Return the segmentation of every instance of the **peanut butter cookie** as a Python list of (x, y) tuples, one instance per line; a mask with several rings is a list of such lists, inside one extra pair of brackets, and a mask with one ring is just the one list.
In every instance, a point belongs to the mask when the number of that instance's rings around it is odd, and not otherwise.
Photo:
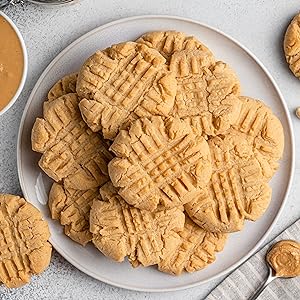
[(244, 219), (256, 220), (264, 213), (268, 206), (271, 198), (271, 190), (263, 174), (261, 166), (254, 153), (250, 144), (240, 136), (228, 134), (229, 135), (211, 138), (208, 142), (212, 158), (212, 177), (206, 188), (197, 196), (184, 206), (186, 211), (193, 221), (206, 230), (213, 232), (234, 232), (242, 229), (244, 223)]
[(1, 243), (0, 252), (0, 282), (3, 282), (7, 287), (12, 288), (21, 286), (29, 282), (31, 274), (38, 274), (44, 271), (48, 266), (50, 262), (52, 248), (48, 240), (50, 235), (47, 223), (43, 220), (40, 212), (32, 205), (20, 197), (12, 195), (6, 195), (0, 194), (0, 239)]
[(109, 174), (114, 186), (119, 187), (119, 193), (129, 204), (141, 209), (152, 211), (160, 204), (168, 208), (176, 206), (180, 206), (192, 200), (209, 181), (211, 174), (211, 160), (209, 148), (206, 140), (185, 121), (178, 118), (171, 118), (154, 117), (150, 118), (142, 118), (134, 122), (128, 130), (122, 130), (116, 138), (110, 149), (118, 156), (109, 163)]
[(167, 249), (173, 249), (172, 244), (180, 243), (181, 239), (177, 232), (183, 230), (185, 218), (184, 213), (178, 208), (167, 209), (160, 207), (154, 212), (137, 209), (127, 204), (117, 192), (117, 191), (110, 182), (100, 188), (100, 192), (102, 200), (94, 200), (91, 211), (90, 218), (90, 230), (93, 235), (93, 243), (103, 254), (121, 263), (127, 255), (131, 264), (135, 267), (139, 265), (148, 266), (158, 264), (161, 259), (169, 254)]
[(64, 227), (64, 231), (66, 235), (76, 242), (84, 246), (92, 239), (92, 235), (89, 230), (89, 219), (90, 209), (94, 199), (97, 199), (99, 196), (99, 189), (95, 188), (87, 190), (82, 191), (82, 190), (71, 189), (65, 188), (62, 184), (54, 183), (50, 191), (48, 204), (50, 209), (52, 219), (58, 220)]
[(175, 31), (157, 31), (151, 32), (145, 34), (138, 38), (136, 42), (139, 43), (144, 44), (151, 48), (158, 50), (166, 59), (168, 63), (172, 55), (176, 52), (184, 50), (199, 50), (203, 52), (208, 56), (213, 56), (212, 52), (202, 43), (193, 36), (186, 36), (184, 33)]
[(93, 131), (102, 131), (104, 137), (108, 139), (112, 139), (116, 136), (122, 125), (130, 119), (135, 119), (139, 117), (155, 115), (167, 116), (173, 107), (176, 91), (177, 83), (174, 75), (165, 68), (165, 60), (159, 52), (146, 46), (132, 42), (129, 42), (115, 45), (103, 51), (98, 51), (87, 60), (80, 70), (77, 85), (77, 92), (80, 97), (86, 98), (81, 101), (79, 106), (84, 120)]
[(51, 101), (60, 97), (67, 94), (76, 92), (76, 83), (78, 75), (77, 73), (73, 73), (65, 76), (53, 85), (53, 87), (49, 90), (48, 95), (48, 101)]
[(37, 118), (32, 130), (32, 149), (43, 154), (38, 164), (46, 174), (57, 182), (62, 181), (66, 188), (70, 188), (84, 190), (97, 187), (108, 181), (107, 165), (112, 155), (107, 149), (109, 145), (97, 134), (92, 132), (81, 118), (80, 112), (78, 106), (79, 100), (77, 94), (71, 93), (60, 97), (50, 102), (46, 101), (44, 104), (44, 109), (43, 118)]
[(252, 145), (255, 157), (261, 164), (263, 175), (269, 180), (274, 174), (278, 167), (278, 160), (282, 157), (284, 146), (284, 134), (282, 125), (280, 121), (264, 103), (255, 99), (247, 97), (240, 97), (240, 101), (242, 102), (242, 107), (238, 118), (236, 122), (228, 133), (234, 134), (239, 136), (243, 139), (247, 139), (248, 143)]
[(193, 222), (190, 218), (186, 217), (184, 228), (184, 230), (179, 232), (181, 239), (181, 243), (174, 243), (169, 246), (173, 248), (168, 248), (167, 255), (165, 255), (158, 265), (160, 271), (169, 273), (179, 275), (185, 270), (188, 272), (194, 272), (204, 268), (215, 261), (215, 252), (219, 252), (223, 250), (227, 238), (227, 234), (221, 233), (212, 233), (204, 230)]
[(293, 19), (287, 29), (284, 39), (284, 49), (286, 60), (289, 65), (290, 69), (297, 78), (300, 78), (300, 59), (299, 61), (300, 55), (300, 14), (297, 14)]

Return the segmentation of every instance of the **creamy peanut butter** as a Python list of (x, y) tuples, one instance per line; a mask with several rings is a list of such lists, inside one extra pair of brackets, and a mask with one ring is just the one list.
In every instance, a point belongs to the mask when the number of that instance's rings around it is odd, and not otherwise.
[(19, 86), (22, 76), (24, 66), (23, 55), (21, 44), (17, 35), (13, 28), (10, 24), (4, 17), (0, 16), (0, 111), (8, 104), (15, 94)]
[(300, 276), (300, 243), (290, 240), (284, 240), (275, 244), (272, 248), (267, 255), (267, 260), (268, 262), (274, 270), (277, 276), (284, 277), (291, 277)]

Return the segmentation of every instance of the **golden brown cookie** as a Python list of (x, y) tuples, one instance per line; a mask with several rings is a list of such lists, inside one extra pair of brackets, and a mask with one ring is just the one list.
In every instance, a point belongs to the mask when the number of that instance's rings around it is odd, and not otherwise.
[(221, 233), (212, 233), (204, 230), (196, 224), (188, 217), (186, 215), (184, 230), (179, 232), (181, 239), (181, 243), (174, 243), (170, 245), (173, 248), (168, 248), (167, 255), (165, 255), (158, 265), (159, 270), (165, 272), (172, 274), (179, 275), (185, 270), (188, 272), (194, 272), (205, 268), (216, 260), (215, 253), (223, 250), (227, 238), (227, 234)]
[(147, 45), (148, 47), (153, 48), (157, 50), (165, 57), (168, 62), (173, 54), (178, 51), (187, 50), (200, 50), (204, 52), (209, 56), (213, 56), (212, 55), (211, 51), (203, 44), (193, 36), (186, 36), (184, 33), (175, 31), (157, 31), (151, 32), (145, 34), (138, 38), (136, 42)]
[(264, 213), (268, 206), (271, 198), (271, 190), (263, 174), (261, 165), (257, 159), (252, 147), (247, 141), (240, 136), (229, 134), (225, 136), (214, 137), (208, 141), (209, 146), (212, 158), (212, 176), (210, 181), (206, 188), (200, 194), (185, 205), (185, 210), (194, 222), (206, 230), (213, 232), (234, 232), (242, 229), (244, 223), (244, 219), (256, 220)]
[(77, 73), (73, 73), (65, 76), (53, 85), (53, 87), (49, 90), (48, 95), (48, 101), (51, 101), (60, 97), (67, 94), (76, 92), (76, 83), (78, 74)]
[(157, 264), (164, 257), (169, 254), (167, 249), (173, 249), (172, 243), (178, 244), (181, 240), (178, 232), (183, 230), (185, 218), (184, 213), (178, 208), (167, 209), (160, 207), (154, 212), (140, 210), (129, 205), (118, 195), (117, 191), (110, 182), (100, 188), (100, 193), (103, 201), (95, 200), (93, 203), (90, 215), (90, 230), (93, 235), (93, 243), (103, 254), (121, 263), (127, 255), (131, 264), (135, 267), (140, 264), (147, 266)]
[(99, 189), (95, 188), (87, 190), (78, 190), (65, 188), (62, 184), (54, 183), (50, 191), (48, 204), (50, 209), (52, 219), (58, 220), (64, 227), (64, 231), (66, 235), (76, 242), (80, 244), (85, 246), (92, 239), (92, 235), (89, 230), (89, 219), (90, 209), (94, 199), (97, 199), (99, 196)]
[(21, 286), (29, 282), (31, 274), (38, 274), (44, 271), (48, 266), (50, 262), (52, 248), (48, 240), (50, 235), (47, 223), (43, 220), (40, 212), (32, 205), (19, 196), (0, 194), (0, 256), (0, 282), (3, 282), (7, 287), (12, 288)]
[(45, 173), (57, 182), (62, 181), (66, 188), (70, 188), (84, 190), (97, 187), (108, 181), (107, 165), (112, 155), (107, 149), (109, 145), (97, 134), (92, 132), (82, 120), (78, 106), (79, 101), (78, 97), (74, 92), (60, 97), (54, 100), (45, 102), (44, 107), (43, 118), (37, 118), (32, 130), (32, 149), (43, 154), (39, 162), (39, 165)]
[(286, 60), (289, 65), (290, 70), (292, 71), (295, 76), (299, 78), (300, 76), (300, 59), (299, 61), (300, 55), (300, 14), (297, 14), (293, 19), (287, 29), (284, 39), (284, 49)]
[[(231, 125), (235, 123), (240, 113), (241, 104), (237, 96), (240, 92), (240, 86), (238, 78), (232, 69), (226, 64), (220, 61), (215, 62), (206, 58), (200, 59), (203, 54), (196, 51), (189, 53), (184, 52), (176, 53), (172, 56), (170, 67), (171, 70), (178, 74), (177, 81), (177, 91), (174, 108), (170, 114), (174, 116), (185, 117), (197, 116), (201, 124), (203, 133), (212, 136), (225, 133), (229, 129)], [(194, 65), (188, 63), (188, 59), (183, 58), (190, 53), (192, 59), (199, 62), (196, 68), (196, 61)]]
[(264, 103), (255, 99), (247, 97), (240, 97), (240, 101), (242, 102), (242, 107), (238, 118), (232, 129), (229, 131), (233, 134), (246, 138), (249, 143), (253, 146), (253, 150), (262, 167), (262, 171), (264, 176), (269, 179), (273, 176), (278, 167), (278, 160), (282, 157), (284, 146), (284, 134), (282, 125), (280, 121)]
[(135, 119), (139, 117), (155, 115), (167, 116), (173, 107), (177, 85), (175, 77), (172, 72), (167, 71), (165, 65), (165, 59), (155, 50), (143, 45), (130, 42), (115, 45), (103, 51), (98, 51), (87, 60), (80, 70), (77, 83), (77, 92), (80, 97), (85, 98), (81, 101), (79, 106), (84, 120), (93, 131), (102, 131), (104, 137), (108, 139), (113, 139), (117, 134), (121, 127), (130, 119)]
[(216, 61), (211, 51), (194, 37), (188, 37), (183, 33), (172, 31), (164, 32), (150, 32), (141, 37), (137, 41), (158, 50), (163, 55), (167, 58), (167, 64), (170, 70), (176, 75), (177, 83), (177, 90), (175, 102), (171, 115), (182, 117), (198, 116), (202, 127), (203, 134), (210, 135), (216, 135), (224, 133), (237, 120), (241, 104), (237, 97), (240, 93), (240, 84), (235, 72), (228, 65), (221, 61)]
[(110, 149), (118, 156), (109, 163), (109, 174), (114, 186), (120, 187), (118, 192), (129, 204), (141, 209), (152, 211), (160, 204), (168, 208), (176, 206), (180, 206), (192, 200), (199, 192), (201, 188), (206, 185), (210, 178), (211, 174), (211, 159), (207, 141), (189, 125), (190, 123), (178, 118), (171, 118), (154, 117), (150, 118), (142, 118), (134, 122), (128, 130), (122, 130), (114, 141)]

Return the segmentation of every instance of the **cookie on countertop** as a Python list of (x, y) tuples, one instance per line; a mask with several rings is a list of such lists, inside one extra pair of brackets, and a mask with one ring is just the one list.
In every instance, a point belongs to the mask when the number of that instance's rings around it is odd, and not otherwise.
[(200, 194), (185, 205), (185, 210), (193, 221), (206, 230), (213, 232), (233, 232), (241, 230), (246, 219), (255, 221), (265, 212), (271, 199), (271, 190), (263, 174), (262, 167), (253, 151), (252, 145), (248, 143), (246, 139), (234, 134), (229, 134), (224, 136), (214, 137), (208, 141), (209, 146), (212, 158), (212, 175), (210, 181), (205, 189)]
[(139, 265), (148, 266), (158, 264), (163, 257), (169, 255), (168, 249), (173, 249), (173, 244), (179, 244), (181, 239), (177, 232), (183, 230), (185, 220), (185, 216), (182, 210), (178, 208), (167, 209), (160, 207), (154, 212), (137, 209), (127, 204), (117, 192), (110, 181), (100, 188), (100, 192), (102, 200), (95, 200), (92, 206), (90, 216), (90, 230), (93, 235), (93, 244), (105, 255), (121, 263), (127, 255), (131, 264), (135, 267)]
[(290, 69), (297, 78), (300, 78), (300, 24), (300, 14), (297, 14), (293, 19), (289, 25), (286, 31), (284, 39), (284, 49), (286, 60), (289, 65)]
[(54, 100), (44, 102), (43, 118), (37, 118), (32, 129), (32, 149), (43, 154), (39, 161), (39, 165), (46, 174), (57, 182), (63, 181), (65, 187), (70, 188), (83, 190), (98, 187), (108, 181), (107, 165), (113, 155), (108, 151), (108, 144), (102, 139), (100, 135), (91, 131), (82, 119), (78, 107), (79, 99), (76, 93), (72, 93), (62, 96)]
[(94, 200), (99, 197), (99, 188), (94, 188), (87, 190), (80, 190), (65, 188), (63, 184), (54, 183), (51, 188), (49, 195), (48, 205), (50, 210), (52, 219), (58, 220), (64, 227), (64, 233), (76, 242), (84, 246), (92, 240), (92, 235), (89, 230), (89, 219), (90, 209)]
[(60, 97), (67, 94), (72, 93), (76, 93), (76, 83), (78, 75), (77, 73), (73, 73), (65, 76), (53, 85), (51, 89), (49, 90), (48, 95), (48, 101), (51, 101)]
[(31, 274), (38, 274), (44, 271), (48, 266), (50, 262), (52, 248), (48, 240), (50, 236), (48, 225), (42, 218), (41, 213), (31, 204), (19, 196), (11, 195), (6, 195), (0, 194), (0, 271), (0, 282), (3, 282), (7, 287), (12, 288), (21, 286), (29, 282)]
[(188, 272), (194, 272), (205, 268), (216, 260), (215, 253), (223, 250), (227, 238), (227, 234), (221, 233), (214, 233), (206, 231), (193, 222), (190, 218), (186, 216), (184, 229), (178, 233), (181, 238), (181, 242), (171, 244), (167, 252), (167, 253), (159, 263), (158, 266), (159, 270), (170, 274), (179, 275), (185, 270)]
[(176, 206), (181, 206), (190, 201), (199, 193), (200, 189), (208, 183), (211, 175), (211, 158), (209, 148), (205, 139), (190, 126), (190, 123), (178, 118), (171, 118), (154, 117), (150, 118), (142, 118), (132, 123), (131, 127), (127, 130), (122, 130), (118, 135), (110, 148), (117, 156), (110, 162), (108, 167), (110, 177), (114, 186), (119, 187), (118, 192), (129, 204), (141, 209), (152, 211), (160, 204), (168, 208)]
[(177, 83), (174, 74), (166, 69), (164, 57), (157, 51), (146, 46), (132, 42), (128, 42), (115, 45), (103, 51), (98, 51), (85, 62), (80, 71), (77, 82), (77, 92), (80, 97), (84, 98), (79, 105), (83, 118), (90, 128), (95, 132), (102, 131), (104, 138), (113, 139), (125, 123), (130, 119), (135, 119), (139, 117), (155, 115), (167, 116), (173, 107), (176, 91)]

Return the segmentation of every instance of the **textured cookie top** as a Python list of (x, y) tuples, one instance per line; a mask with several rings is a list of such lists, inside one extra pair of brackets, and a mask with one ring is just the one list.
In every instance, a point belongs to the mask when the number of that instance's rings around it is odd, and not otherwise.
[(291, 70), (294, 74), (295, 76), (299, 78), (300, 76), (300, 60), (299, 62), (300, 54), (300, 14), (299, 14), (295, 16), (290, 24), (287, 29), (284, 40), (284, 50), (287, 63), (288, 63)]
[(241, 110), (238, 118), (231, 131), (234, 134), (246, 139), (252, 145), (255, 156), (261, 163), (263, 173), (266, 178), (271, 178), (274, 174), (278, 167), (278, 160), (282, 157), (284, 146), (284, 134), (282, 125), (280, 121), (264, 103), (255, 99), (247, 97), (239, 97), (242, 104)]
[(211, 179), (206, 188), (201, 193), (185, 206), (186, 211), (193, 221), (206, 230), (213, 232), (232, 232), (241, 230), (245, 219), (256, 220), (264, 213), (268, 206), (271, 198), (271, 190), (267, 183), (266, 179), (263, 175), (262, 168), (253, 151), (252, 145), (240, 136), (228, 134), (229, 135), (212, 138), (208, 142), (212, 158), (212, 166), (213, 170)]
[(168, 61), (173, 54), (178, 51), (187, 50), (200, 50), (204, 52), (209, 56), (213, 56), (212, 55), (211, 51), (202, 43), (193, 36), (186, 36), (184, 33), (175, 31), (158, 31), (154, 32), (150, 32), (143, 35), (135, 42), (139, 43), (144, 44), (151, 48), (158, 50)]
[[(179, 77), (177, 77), (177, 90), (174, 108), (171, 113), (174, 116), (184, 117), (197, 116), (201, 122), (202, 128), (204, 134), (212, 136), (225, 133), (229, 129), (231, 125), (235, 123), (240, 113), (241, 104), (237, 96), (240, 92), (240, 83), (234, 71), (226, 64), (220, 61), (215, 62), (206, 56), (202, 59), (203, 54), (197, 50), (189, 53), (185, 52), (177, 53), (172, 56), (170, 67), (171, 70), (175, 70)], [(196, 62), (192, 64), (184, 57), (190, 56)]]
[(194, 272), (205, 268), (216, 260), (215, 253), (223, 250), (227, 238), (227, 234), (219, 233), (214, 233), (206, 231), (201, 228), (190, 219), (191, 218), (186, 217), (185, 222), (184, 229), (178, 233), (181, 238), (180, 243), (176, 243), (170, 244), (167, 253), (158, 264), (159, 270), (165, 272), (177, 275), (179, 275), (185, 270), (188, 272)]
[(134, 122), (128, 130), (122, 130), (116, 138), (110, 149), (118, 156), (109, 163), (109, 174), (113, 184), (120, 188), (118, 192), (129, 204), (142, 209), (153, 211), (160, 204), (166, 207), (180, 206), (190, 201), (198, 194), (200, 189), (209, 181), (211, 174), (211, 160), (209, 148), (207, 143), (201, 135), (189, 125), (189, 122), (176, 118), (171, 118), (164, 119), (160, 117), (154, 117), (150, 118), (143, 118)]
[(78, 106), (79, 100), (75, 93), (62, 96), (50, 102), (48, 101), (44, 103), (43, 118), (37, 118), (32, 130), (32, 149), (43, 154), (39, 162), (39, 165), (45, 173), (57, 182), (63, 180), (65, 186), (71, 188), (83, 190), (100, 186), (108, 180), (107, 166), (108, 162), (112, 157), (112, 154), (107, 150), (108, 146), (101, 138), (98, 134), (92, 132), (82, 120)]
[(51, 101), (60, 97), (67, 94), (76, 92), (76, 83), (78, 74), (77, 73), (73, 73), (65, 76), (53, 85), (51, 89), (49, 90), (48, 95), (48, 101)]
[(85, 98), (80, 103), (80, 109), (84, 120), (93, 131), (102, 131), (105, 138), (112, 139), (116, 136), (119, 130), (128, 119), (135, 119), (138, 117), (156, 115), (166, 116), (173, 107), (177, 83), (173, 73), (166, 70), (165, 64), (165, 60), (159, 52), (144, 45), (130, 42), (115, 45), (103, 51), (98, 51), (87, 60), (80, 70), (77, 83), (77, 92), (80, 97)]
[(92, 235), (89, 230), (89, 219), (90, 209), (93, 201), (99, 197), (99, 189), (95, 188), (87, 190), (78, 190), (69, 188), (65, 188), (63, 184), (54, 183), (51, 188), (49, 195), (49, 199), (48, 203), (51, 214), (52, 219), (58, 220), (64, 227), (64, 231), (66, 235), (76, 242), (82, 245), (86, 245), (92, 239)]
[(157, 50), (167, 58), (167, 63), (169, 70), (175, 74), (177, 81), (177, 90), (174, 107), (170, 115), (182, 117), (198, 116), (202, 127), (203, 134), (210, 135), (216, 135), (224, 133), (237, 119), (241, 105), (237, 97), (240, 93), (240, 84), (235, 72), (228, 65), (221, 61), (216, 61), (211, 51), (194, 37), (187, 37), (184, 33), (173, 31), (168, 31), (164, 32), (151, 32), (144, 35), (136, 41), (142, 43)]
[(0, 282), (3, 282), (6, 286), (11, 288), (18, 287), (30, 281), (30, 275), (40, 273), (44, 271), (50, 263), (51, 253), (51, 245), (47, 242), (50, 236), (48, 226), (46, 222), (42, 220), (42, 215), (34, 206), (17, 196), (0, 194), (0, 239), (1, 243), (0, 252)]
[(118, 195), (117, 191), (111, 183), (106, 183), (100, 190), (102, 201), (96, 199), (93, 203), (90, 215), (90, 230), (93, 234), (93, 242), (98, 249), (105, 255), (119, 262), (123, 261), (126, 255), (133, 266), (141, 265), (146, 266), (157, 264), (164, 257), (168, 255), (168, 249), (173, 249), (173, 244), (178, 244), (181, 239), (177, 232), (183, 230), (185, 218), (184, 214), (179, 208), (165, 209), (160, 207), (154, 212), (140, 210), (129, 205)]

